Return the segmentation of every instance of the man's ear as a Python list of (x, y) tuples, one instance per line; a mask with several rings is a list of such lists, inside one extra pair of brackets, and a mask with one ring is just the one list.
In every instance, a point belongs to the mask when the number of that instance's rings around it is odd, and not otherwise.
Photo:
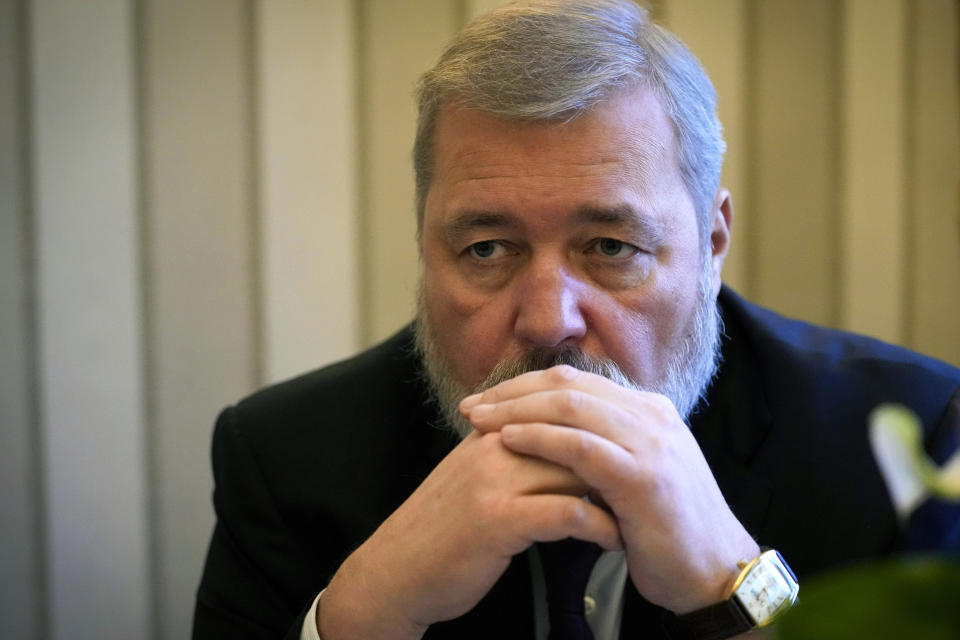
[(711, 229), (710, 233), (712, 274), (714, 282), (714, 296), (718, 295), (720, 288), (722, 267), (729, 248), (733, 209), (730, 192), (721, 186), (715, 197), (711, 213)]

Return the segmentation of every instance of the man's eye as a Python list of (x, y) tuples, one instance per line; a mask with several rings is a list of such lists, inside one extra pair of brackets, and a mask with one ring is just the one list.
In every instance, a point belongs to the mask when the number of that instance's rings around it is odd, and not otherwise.
[(503, 249), (497, 241), (481, 241), (473, 244), (468, 247), (469, 254), (473, 257), (481, 259), (490, 259), (502, 253)]
[(620, 258), (630, 256), (637, 252), (637, 248), (632, 245), (622, 241), (611, 238), (601, 238), (596, 241), (595, 246), (596, 251), (605, 257)]

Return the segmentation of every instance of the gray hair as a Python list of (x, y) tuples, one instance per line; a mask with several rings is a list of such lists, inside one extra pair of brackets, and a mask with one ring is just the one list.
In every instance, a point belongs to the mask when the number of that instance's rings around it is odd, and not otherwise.
[(417, 90), (419, 114), (414, 150), (418, 234), (422, 231), (425, 201), (433, 176), (435, 126), (441, 107), (453, 103), (508, 119), (564, 122), (574, 119), (618, 91), (644, 83), (656, 93), (673, 124), (677, 141), (681, 176), (696, 208), (702, 245), (709, 238), (710, 214), (719, 182), (725, 145), (716, 111), (715, 89), (694, 55), (676, 36), (650, 20), (647, 11), (628, 0), (543, 0), (520, 4), (513, 4), (483, 16), (462, 30), (441, 56), (436, 65), (421, 77)]

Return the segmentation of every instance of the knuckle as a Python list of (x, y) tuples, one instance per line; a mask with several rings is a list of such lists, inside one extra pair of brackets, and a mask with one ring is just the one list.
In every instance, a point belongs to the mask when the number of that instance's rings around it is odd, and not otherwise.
[(570, 435), (568, 445), (569, 449), (569, 453), (574, 459), (583, 460), (590, 460), (595, 448), (593, 439), (585, 432), (578, 430), (574, 430)]
[(583, 400), (583, 396), (579, 391), (566, 389), (558, 392), (558, 405), (561, 411), (566, 415), (575, 413), (580, 407)]
[(655, 499), (666, 492), (666, 479), (657, 471), (655, 466), (642, 469), (635, 473), (634, 480), (636, 484), (648, 498)]
[(496, 385), (487, 389), (481, 394), (479, 404), (490, 404), (498, 402), (500, 400), (501, 392), (499, 385)]
[(565, 526), (569, 527), (573, 532), (580, 532), (586, 529), (589, 519), (586, 503), (580, 499), (572, 499), (565, 502), (563, 509), (562, 518)]
[(671, 400), (665, 396), (659, 394), (651, 396), (651, 409), (656, 413), (658, 417), (665, 421), (671, 418), (676, 412), (675, 408)]
[(579, 376), (580, 372), (579, 370), (569, 365), (561, 364), (550, 368), (547, 372), (548, 379), (551, 383), (558, 384), (562, 384), (570, 382), (574, 380)]
[(667, 438), (660, 434), (653, 434), (647, 438), (644, 444), (645, 449), (644, 454), (645, 463), (644, 467), (645, 475), (648, 479), (648, 484), (656, 483), (659, 471), (668, 467), (671, 462), (671, 446)]
[(645, 452), (649, 460), (658, 460), (662, 455), (666, 445), (665, 441), (661, 433), (657, 432), (653, 432), (648, 435), (644, 444), (645, 446)]

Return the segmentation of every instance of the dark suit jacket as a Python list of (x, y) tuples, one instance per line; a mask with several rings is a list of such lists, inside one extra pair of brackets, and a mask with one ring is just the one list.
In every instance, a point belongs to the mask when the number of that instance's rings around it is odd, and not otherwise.
[[(194, 638), (297, 638), (305, 610), (342, 562), (418, 485), (455, 443), (428, 401), (408, 329), (384, 343), (353, 358), (259, 392), (220, 414), (213, 439), (214, 505), (218, 517), (197, 599)], [(691, 427), (731, 508), (761, 545), (778, 548), (800, 577), (846, 562), (920, 547), (960, 551), (960, 509), (932, 501), (917, 512), (906, 532), (899, 526), (867, 442), (866, 415), (880, 402), (900, 402), (917, 412), (926, 428), (926, 446), (940, 462), (955, 449), (960, 420), (960, 371), (942, 363), (876, 341), (788, 320), (747, 303), (725, 288), (720, 299), (725, 325), (722, 367), (705, 403), (691, 419)], [(426, 638), (531, 638), (534, 632), (531, 581), (526, 557), (522, 554), (476, 608), (460, 619), (431, 626)], [(645, 601), (628, 581), (621, 637), (659, 637), (661, 610)]]

